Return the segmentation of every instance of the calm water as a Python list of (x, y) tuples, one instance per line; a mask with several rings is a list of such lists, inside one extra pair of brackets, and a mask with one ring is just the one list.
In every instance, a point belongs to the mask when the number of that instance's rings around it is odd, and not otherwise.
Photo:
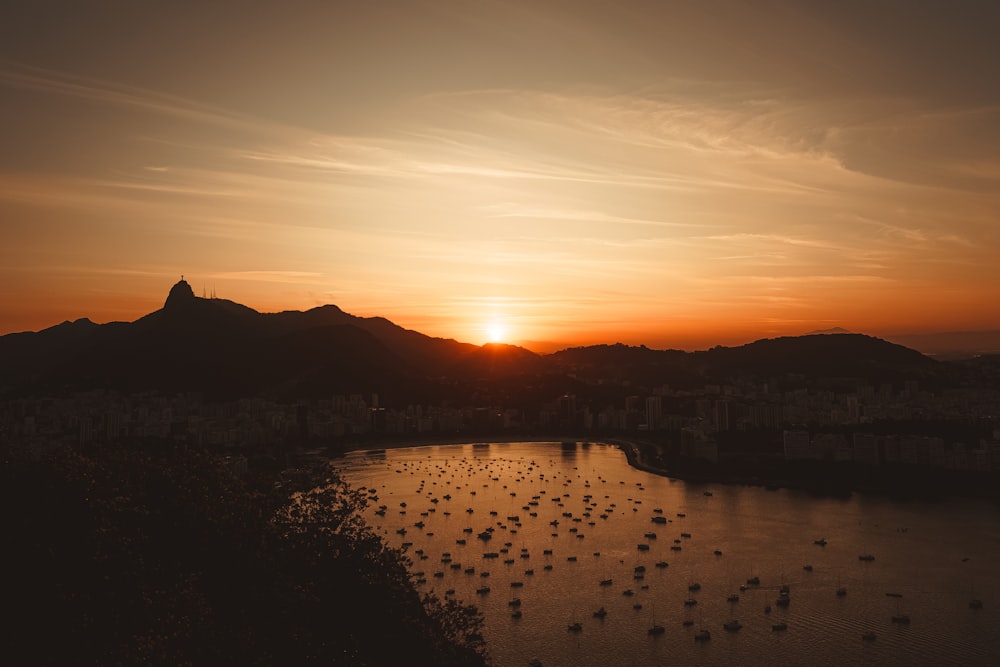
[[(475, 603), (486, 617), (484, 635), (496, 665), (527, 665), (535, 657), (545, 665), (678, 664), (845, 665), (851, 664), (932, 665), (1000, 664), (1000, 509), (995, 504), (964, 500), (930, 503), (903, 503), (855, 494), (847, 500), (816, 498), (799, 492), (671, 480), (632, 469), (619, 449), (598, 444), (517, 443), (428, 447), (352, 453), (337, 463), (352, 484), (374, 494), (366, 517), (394, 547), (405, 544), (421, 588)], [(787, 607), (776, 604), (782, 584), (789, 587)], [(742, 628), (728, 632), (722, 624), (737, 619)], [(694, 640), (700, 629), (710, 630), (710, 641)], [(665, 627), (661, 635), (648, 634), (653, 624)], [(983, 609), (970, 609), (972, 598), (982, 599)], [(892, 621), (898, 615), (909, 615), (909, 624)], [(869, 630), (877, 636), (872, 642), (861, 638)], [(761, 585), (746, 585), (756, 575)], [(603, 606), (605, 617), (593, 616)]]

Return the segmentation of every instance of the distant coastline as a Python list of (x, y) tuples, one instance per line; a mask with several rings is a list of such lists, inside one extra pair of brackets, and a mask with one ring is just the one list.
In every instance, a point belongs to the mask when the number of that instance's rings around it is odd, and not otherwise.
[(483, 437), (479, 439), (464, 437), (424, 439), (414, 441), (388, 440), (381, 442), (358, 442), (327, 450), (324, 454), (334, 460), (350, 452), (443, 446), (470, 445), (483, 442), (492, 444), (577, 442), (612, 446), (622, 450), (630, 467), (655, 475), (679, 479), (695, 484), (733, 484), (749, 486), (762, 486), (770, 490), (791, 489), (822, 496), (845, 497), (855, 492), (888, 497), (903, 501), (917, 500), (934, 501), (952, 497), (966, 497), (1000, 501), (1000, 486), (995, 483), (995, 477), (969, 474), (949, 474), (938, 471), (911, 470), (873, 471), (856, 468), (833, 468), (828, 465), (804, 465), (791, 463), (773, 464), (766, 466), (750, 466), (743, 470), (736, 470), (731, 466), (701, 462), (678, 463), (669, 467), (661, 467), (648, 462), (659, 452), (655, 444), (636, 440), (616, 438), (582, 439), (574, 437), (532, 436), (513, 436), (509, 437)]

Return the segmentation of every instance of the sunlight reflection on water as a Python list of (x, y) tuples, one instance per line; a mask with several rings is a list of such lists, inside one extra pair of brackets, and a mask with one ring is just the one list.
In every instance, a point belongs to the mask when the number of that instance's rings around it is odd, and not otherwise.
[[(452, 588), (456, 597), (478, 605), (486, 618), (485, 636), (496, 665), (525, 665), (536, 656), (546, 665), (689, 664), (993, 664), (1000, 651), (1000, 586), (994, 565), (1000, 561), (1000, 520), (994, 504), (968, 500), (907, 504), (855, 493), (850, 499), (818, 498), (799, 492), (730, 485), (686, 483), (632, 469), (619, 449), (603, 444), (512, 443), (438, 446), (352, 453), (335, 462), (355, 488), (365, 486), (375, 494), (365, 517), (395, 547), (405, 543), (422, 588), (443, 595)], [(790, 587), (787, 607), (778, 602), (782, 584)], [(735, 618), (743, 627), (730, 633), (722, 625)], [(694, 641), (701, 628), (711, 631), (711, 641)], [(972, 596), (984, 600), (984, 609), (969, 609)], [(910, 624), (892, 622), (893, 615), (909, 615)], [(664, 625), (663, 635), (648, 634), (653, 624)], [(867, 630), (877, 634), (875, 642), (861, 639)], [(870, 563), (858, 559), (864, 552), (876, 556)], [(582, 631), (570, 633), (568, 626), (579, 621)], [(608, 613), (601, 619), (593, 614), (602, 607)], [(756, 575), (761, 585), (746, 585)]]

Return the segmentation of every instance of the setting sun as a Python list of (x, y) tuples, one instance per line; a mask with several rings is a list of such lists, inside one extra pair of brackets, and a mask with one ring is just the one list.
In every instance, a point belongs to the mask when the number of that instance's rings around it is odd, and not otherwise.
[(487, 325), (486, 330), (488, 342), (495, 343), (503, 342), (507, 333), (507, 327), (500, 323), (494, 322)]

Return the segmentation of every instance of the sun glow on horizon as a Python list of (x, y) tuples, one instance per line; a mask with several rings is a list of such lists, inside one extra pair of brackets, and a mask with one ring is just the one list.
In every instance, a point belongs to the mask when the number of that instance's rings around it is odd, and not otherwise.
[(507, 327), (503, 324), (495, 321), (486, 325), (487, 342), (492, 343), (501, 343), (505, 341), (508, 331)]

